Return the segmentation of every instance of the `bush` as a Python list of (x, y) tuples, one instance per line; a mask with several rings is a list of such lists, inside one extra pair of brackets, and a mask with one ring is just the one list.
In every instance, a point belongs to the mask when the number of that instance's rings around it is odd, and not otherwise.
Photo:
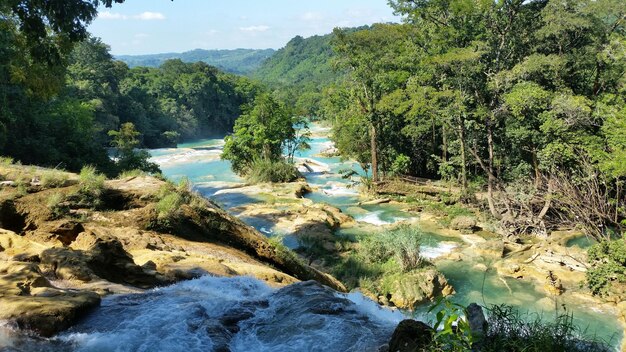
[(296, 180), (301, 176), (293, 164), (288, 163), (282, 160), (274, 161), (261, 158), (257, 158), (248, 167), (245, 174), (248, 181), (252, 183), (257, 183), (270, 182), (274, 183), (291, 182)]
[(394, 258), (396, 262), (400, 267), (403, 272), (407, 272), (419, 268), (423, 261), (420, 254), (421, 231), (417, 228), (404, 225), (390, 231), (369, 236), (363, 240), (360, 250), (365, 259), (371, 263), (384, 263), (390, 258)]
[(64, 187), (69, 178), (67, 174), (61, 171), (57, 170), (45, 170), (42, 174), (40, 179), (41, 185), (45, 188), (53, 188)]
[(100, 198), (104, 189), (104, 183), (107, 178), (103, 175), (98, 173), (93, 166), (86, 166), (81, 169), (79, 176), (79, 187), (78, 196), (80, 196), (79, 203), (93, 207), (97, 207), (100, 203)]
[(9, 166), (13, 164), (15, 160), (10, 157), (0, 157), (0, 165), (5, 166)]
[(587, 351), (592, 352), (598, 351), (607, 352), (612, 350), (607, 344), (585, 335), (585, 332), (576, 327), (573, 322), (573, 316), (565, 312), (556, 314), (554, 321), (544, 321), (540, 315), (532, 313), (520, 314), (518, 310), (508, 305), (494, 305), (489, 308), (487, 330), (482, 338), (473, 334), (467, 321), (467, 308), (444, 299), (433, 306), (428, 312), (436, 312), (436, 318), (432, 343), (422, 350), (433, 351), (469, 351), (494, 352), (499, 351), (522, 352), (564, 352), (568, 351), (579, 352)]
[(589, 261), (591, 265), (586, 274), (587, 284), (594, 295), (599, 295), (604, 296), (608, 295), (612, 284), (615, 283), (626, 283), (626, 242), (623, 238), (615, 240), (606, 240), (598, 243), (589, 248), (588, 253)]
[(555, 321), (543, 321), (540, 315), (531, 313), (521, 314), (511, 306), (505, 305), (495, 305), (490, 308), (488, 322), (489, 328), (479, 351), (510, 351), (547, 352), (556, 351), (560, 352), (573, 351), (611, 351), (612, 349), (604, 343), (595, 340), (587, 336), (573, 324), (573, 316), (567, 312), (557, 313)]
[(187, 178), (183, 178), (176, 187), (172, 183), (168, 183), (162, 187), (156, 195), (159, 200), (155, 206), (157, 213), (157, 227), (164, 229), (170, 226), (171, 222), (179, 211), (181, 206), (184, 204), (189, 204), (194, 198), (190, 190), (190, 183)]
[(391, 173), (394, 175), (400, 175), (405, 174), (408, 172), (411, 165), (411, 159), (407, 156), (403, 154), (400, 154), (396, 156), (396, 157), (393, 161), (391, 167)]
[(54, 193), (48, 197), (47, 202), (47, 206), (50, 210), (52, 219), (57, 219), (69, 213), (69, 207), (64, 203), (65, 199), (61, 193)]

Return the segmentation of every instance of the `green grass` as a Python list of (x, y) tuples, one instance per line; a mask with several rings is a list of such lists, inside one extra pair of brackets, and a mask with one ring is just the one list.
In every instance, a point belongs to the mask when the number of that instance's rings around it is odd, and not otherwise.
[(54, 193), (48, 196), (46, 204), (50, 211), (52, 219), (56, 219), (60, 218), (69, 213), (69, 207), (65, 203), (65, 197), (60, 193)]
[(42, 186), (45, 188), (57, 188), (66, 186), (69, 178), (68, 174), (62, 171), (58, 170), (44, 170), (41, 175), (40, 181)]
[(366, 260), (371, 263), (385, 263), (392, 257), (402, 272), (407, 272), (419, 268), (422, 263), (422, 259), (420, 255), (420, 245), (422, 234), (418, 228), (404, 225), (392, 230), (386, 231), (366, 237), (361, 243), (360, 252)]
[(294, 165), (281, 160), (279, 161), (274, 161), (263, 159), (255, 159), (247, 169), (245, 177), (248, 182), (253, 183), (265, 183), (269, 182), (274, 183), (278, 183), (291, 182), (296, 180), (301, 176)]
[(606, 343), (586, 334), (586, 332), (573, 324), (573, 315), (567, 312), (557, 313), (553, 321), (546, 321), (541, 315), (528, 313), (523, 314), (513, 307), (505, 305), (496, 305), (489, 308), (489, 327), (483, 343), (479, 351), (493, 352), (498, 351), (550, 352), (583, 351), (608, 351), (612, 350)]
[(93, 208), (97, 208), (101, 203), (101, 196), (104, 190), (104, 184), (107, 176), (98, 173), (94, 167), (90, 166), (86, 166), (81, 169), (79, 176), (79, 189), (73, 198), (79, 205)]

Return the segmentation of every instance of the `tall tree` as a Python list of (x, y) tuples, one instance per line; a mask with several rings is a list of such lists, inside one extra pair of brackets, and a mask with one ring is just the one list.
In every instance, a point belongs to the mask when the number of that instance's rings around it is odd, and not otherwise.
[(351, 91), (369, 125), (372, 177), (374, 181), (378, 181), (379, 163), (379, 134), (382, 122), (382, 115), (378, 105), (382, 97), (405, 83), (410, 74), (407, 70), (411, 63), (409, 51), (412, 47), (407, 39), (408, 33), (408, 28), (404, 26), (377, 24), (370, 29), (349, 33), (338, 28), (334, 30), (333, 47), (338, 56), (338, 64), (348, 69), (349, 80), (352, 84)]

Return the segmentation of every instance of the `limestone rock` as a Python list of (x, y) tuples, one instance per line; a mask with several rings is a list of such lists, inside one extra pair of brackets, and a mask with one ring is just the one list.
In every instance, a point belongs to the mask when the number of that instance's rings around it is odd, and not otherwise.
[(391, 199), (387, 198), (384, 198), (380, 199), (376, 199), (368, 201), (360, 202), (359, 201), (359, 205), (377, 205), (391, 202)]
[(394, 331), (389, 344), (389, 352), (413, 352), (425, 349), (432, 341), (433, 334), (434, 332), (432, 328), (423, 322), (410, 319), (402, 320)]
[(62, 245), (67, 246), (71, 244), (84, 229), (82, 224), (73, 220), (61, 219), (63, 220), (54, 221), (46, 223), (38, 228), (36, 232), (41, 238), (52, 239), (59, 241)]
[(101, 237), (89, 231), (81, 234), (72, 244), (72, 248), (52, 248), (44, 251), (41, 256), (42, 264), (48, 265), (59, 278), (86, 282), (100, 278), (116, 283), (130, 284), (137, 287), (147, 288), (166, 283), (164, 280), (148, 273), (141, 267), (135, 264), (132, 258), (124, 249), (121, 243), (117, 239), (105, 236)]
[(475, 218), (468, 216), (457, 216), (451, 220), (450, 227), (453, 229), (461, 231), (467, 231), (472, 232), (476, 231), (481, 228), (477, 226), (477, 222)]
[(35, 263), (5, 262), (0, 264), (0, 293), (0, 319), (16, 322), (20, 328), (34, 331), (44, 336), (49, 336), (68, 327), (78, 318), (89, 309), (99, 304), (101, 298), (93, 292), (64, 290), (53, 287), (48, 280), (44, 277)]
[(504, 244), (502, 240), (496, 239), (494, 240), (489, 240), (481, 243), (477, 243), (472, 249), (475, 253), (485, 257), (502, 258), (504, 251)]
[(390, 292), (391, 298), (388, 300), (394, 305), (402, 309), (413, 309), (418, 305), (427, 301), (431, 301), (440, 296), (447, 296), (454, 293), (454, 289), (447, 281), (443, 275), (434, 269), (430, 269), (422, 271), (414, 272), (396, 276), (390, 284)]

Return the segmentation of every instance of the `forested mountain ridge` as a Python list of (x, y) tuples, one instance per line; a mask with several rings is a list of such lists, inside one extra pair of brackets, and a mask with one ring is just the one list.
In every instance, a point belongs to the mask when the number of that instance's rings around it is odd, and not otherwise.
[(317, 115), (323, 88), (339, 80), (342, 73), (335, 70), (332, 62), (334, 55), (331, 45), (333, 34), (304, 38), (299, 36), (294, 37), (282, 48), (275, 52), (273, 56), (262, 63), (260, 67), (250, 75), (254, 78), (277, 90), (282, 99), (288, 101), (300, 111), (308, 115)]
[(216, 50), (194, 49), (194, 50), (178, 53), (165, 53), (141, 55), (115, 55), (115, 59), (125, 62), (128, 66), (132, 68), (140, 66), (145, 67), (158, 67), (168, 60), (177, 59), (187, 63), (203, 62), (227, 72), (242, 75), (248, 74), (256, 70), (265, 60), (269, 58), (275, 53), (275, 49), (246, 49)]

